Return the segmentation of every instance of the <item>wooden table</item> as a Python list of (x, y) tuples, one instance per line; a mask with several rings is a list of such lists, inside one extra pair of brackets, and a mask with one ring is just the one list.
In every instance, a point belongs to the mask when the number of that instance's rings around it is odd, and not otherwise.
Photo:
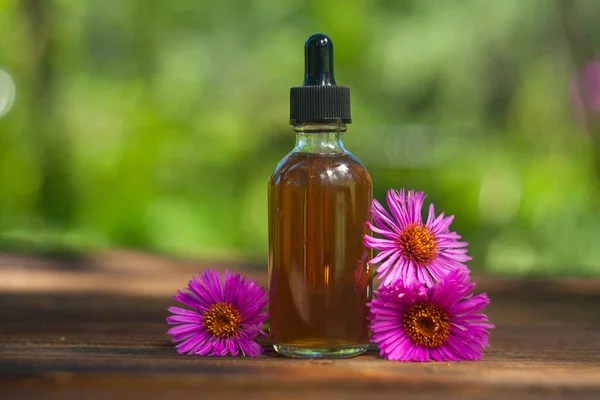
[[(410, 363), (388, 362), (378, 358), (374, 349), (367, 354), (350, 360), (291, 360), (276, 356), (265, 341), (266, 355), (256, 359), (177, 356), (166, 333), (167, 306), (174, 304), (170, 297), (177, 289), (185, 286), (190, 276), (209, 265), (223, 270), (224, 265), (174, 260), (140, 254), (122, 252), (82, 257), (57, 258), (0, 254), (0, 399), (169, 399), (184, 398), (307, 399), (451, 398), (520, 399), (584, 398), (600, 399), (600, 280), (580, 279), (536, 280), (514, 280), (475, 275), (478, 290), (487, 291), (493, 301), (486, 311), (497, 326), (491, 336), (491, 346), (482, 362), (446, 363)], [(245, 272), (265, 284), (266, 276), (264, 267), (237, 261), (229, 264), (232, 269)]]

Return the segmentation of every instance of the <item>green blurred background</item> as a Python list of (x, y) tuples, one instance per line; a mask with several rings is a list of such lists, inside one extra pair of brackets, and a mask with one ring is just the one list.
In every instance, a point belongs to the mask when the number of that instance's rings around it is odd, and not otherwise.
[[(331, 35), (335, 46), (337, 81), (352, 88), (353, 123), (345, 137), (346, 146), (369, 168), (379, 200), (389, 187), (425, 190), (440, 212), (457, 215), (453, 227), (471, 243), (472, 266), (496, 273), (522, 275), (600, 275), (600, 138), (594, 123), (594, 98), (600, 99), (600, 81), (592, 77), (580, 84), (585, 107), (572, 100), (575, 78), (600, 48), (600, 1), (519, 0), (402, 0), (297, 0), (209, 1), (187, 0), (0, 0), (0, 114), (0, 194), (0, 248), (10, 251), (99, 251), (110, 248), (131, 248), (181, 257), (244, 258), (266, 263), (267, 233), (266, 181), (279, 160), (292, 148), (295, 138), (289, 126), (289, 88), (303, 81), (303, 41), (315, 31)], [(11, 80), (16, 90), (11, 110)]]

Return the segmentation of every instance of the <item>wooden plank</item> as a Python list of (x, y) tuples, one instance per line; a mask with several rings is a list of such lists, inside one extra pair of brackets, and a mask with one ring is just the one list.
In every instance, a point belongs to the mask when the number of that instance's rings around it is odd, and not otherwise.
[[(262, 398), (326, 398), (331, 399), (398, 398), (399, 394), (410, 395), (411, 399), (435, 397), (454, 398), (506, 398), (510, 396), (537, 398), (600, 398), (600, 281), (590, 279), (536, 280), (522, 281), (478, 276), (478, 289), (487, 291), (493, 301), (487, 311), (496, 328), (491, 335), (491, 346), (482, 362), (446, 363), (398, 363), (381, 360), (374, 348), (363, 356), (348, 360), (292, 360), (277, 356), (265, 341), (266, 354), (258, 359), (178, 356), (166, 335), (167, 307), (175, 303), (169, 298), (176, 288), (182, 287), (199, 265), (194, 263), (154, 260), (145, 278), (139, 259), (92, 262), (73, 269), (63, 268), (58, 276), (52, 260), (38, 260), (34, 263), (1, 262), (0, 278), (28, 274), (30, 281), (45, 277), (45, 284), (38, 282), (28, 286), (22, 277), (18, 286), (1, 286), (0, 298), (0, 398), (81, 399), (165, 399), (180, 396)], [(133, 280), (158, 281), (160, 277), (172, 287), (157, 285), (145, 290), (119, 290), (131, 286)], [(74, 283), (90, 280), (92, 276), (115, 285), (111, 288), (90, 286), (87, 291), (75, 288)], [(237, 268), (264, 282), (264, 270), (238, 263)], [(71, 280), (61, 281), (67, 275)]]

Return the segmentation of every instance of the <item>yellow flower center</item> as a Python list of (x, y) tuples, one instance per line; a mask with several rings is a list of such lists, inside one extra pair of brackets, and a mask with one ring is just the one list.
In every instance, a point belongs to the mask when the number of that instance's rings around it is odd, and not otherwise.
[(416, 224), (411, 224), (406, 226), (400, 234), (398, 239), (398, 243), (405, 257), (411, 259), (416, 265), (420, 266), (427, 265), (437, 257), (435, 237), (429, 228)]
[(415, 345), (419, 345), (429, 347), (438, 347), (444, 344), (449, 336), (450, 328), (449, 317), (439, 306), (431, 303), (421, 301), (413, 304), (405, 313), (403, 319), (403, 326), (407, 334)]
[(203, 326), (211, 335), (218, 337), (233, 337), (237, 335), (241, 319), (241, 316), (238, 310), (232, 305), (224, 302), (220, 302), (212, 305), (203, 315)]

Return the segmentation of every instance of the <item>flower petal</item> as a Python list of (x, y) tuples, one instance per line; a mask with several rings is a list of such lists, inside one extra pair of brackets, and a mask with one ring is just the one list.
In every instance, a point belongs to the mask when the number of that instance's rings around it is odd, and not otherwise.
[(369, 222), (367, 222), (367, 226), (374, 232), (383, 236), (389, 239), (396, 240), (397, 240), (398, 236), (398, 234), (389, 230), (381, 229), (375, 226)]
[(367, 247), (378, 250), (384, 250), (397, 249), (399, 245), (394, 241), (386, 239), (382, 239), (376, 238), (366, 235), (364, 237), (364, 242)]

